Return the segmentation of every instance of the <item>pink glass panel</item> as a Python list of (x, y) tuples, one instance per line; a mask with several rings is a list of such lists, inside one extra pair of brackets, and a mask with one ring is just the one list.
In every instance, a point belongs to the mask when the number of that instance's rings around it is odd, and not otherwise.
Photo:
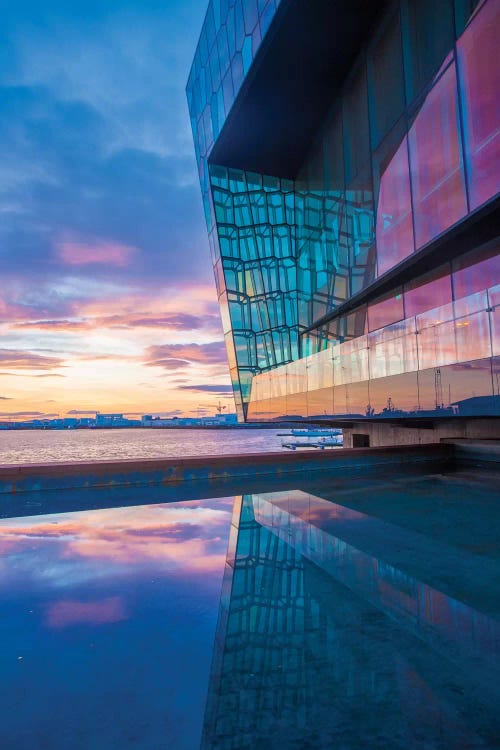
[(403, 295), (399, 293), (378, 302), (370, 304), (368, 310), (369, 327), (370, 331), (376, 330), (392, 323), (398, 322), (404, 318), (403, 309)]
[[(495, 255), (472, 265), (454, 271), (453, 276), (454, 293), (455, 299), (459, 299), (494, 286), (500, 282), (500, 255)], [(457, 266), (460, 261), (456, 261)]]
[(500, 188), (500, 99), (498, 93), (500, 89), (500, 67), (498, 63), (498, 51), (500, 43), (500, 3), (495, 0), (488, 0), (475, 16), (458, 41), (457, 46), (460, 85), (464, 117), (465, 143), (471, 209), (475, 208), (497, 193)]
[(452, 63), (428, 95), (409, 133), (411, 171), (416, 247), (421, 247), (459, 220), (467, 211), (459, 142), (455, 67)]
[(413, 288), (405, 289), (404, 297), (405, 303), (405, 317), (411, 317), (432, 309), (436, 307), (436, 303), (443, 305), (451, 302), (452, 298), (450, 274), (433, 279), (429, 279), (427, 282)]
[(410, 184), (407, 147), (407, 141), (405, 137), (381, 177), (379, 198), (377, 210), (376, 231), (378, 275), (383, 274), (413, 252), (414, 247), (411, 208)]

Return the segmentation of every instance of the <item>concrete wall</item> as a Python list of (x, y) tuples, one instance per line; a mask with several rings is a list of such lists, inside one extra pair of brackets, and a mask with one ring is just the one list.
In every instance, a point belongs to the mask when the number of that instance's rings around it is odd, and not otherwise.
[(500, 420), (490, 419), (453, 419), (436, 422), (433, 429), (427, 429), (390, 424), (383, 422), (369, 423), (365, 422), (356, 424), (353, 428), (344, 428), (344, 446), (351, 449), (353, 445), (353, 434), (368, 435), (370, 442), (370, 447), (379, 447), (421, 445), (437, 443), (445, 439), (500, 439)]
[(208, 492), (212, 486), (224, 483), (231, 484), (236, 480), (266, 477), (275, 479), (288, 474), (299, 473), (304, 476), (323, 471), (344, 473), (348, 471), (368, 472), (374, 469), (396, 467), (410, 463), (433, 462), (451, 460), (453, 455), (453, 445), (438, 444), (433, 446), (409, 446), (373, 449), (334, 449), (321, 451), (305, 450), (289, 452), (165, 459), (103, 461), (14, 465), (0, 465), (0, 494), (47, 491), (78, 488), (83, 489), (98, 487), (133, 487), (174, 486), (193, 481), (203, 482)]

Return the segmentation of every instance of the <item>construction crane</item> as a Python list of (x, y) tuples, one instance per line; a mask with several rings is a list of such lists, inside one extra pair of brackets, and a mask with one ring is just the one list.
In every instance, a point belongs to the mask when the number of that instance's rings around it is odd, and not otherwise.
[(198, 409), (201, 407), (208, 407), (215, 408), (218, 413), (218, 414), (222, 414), (223, 410), (227, 409), (227, 405), (222, 405), (222, 403), (220, 399), (215, 407), (214, 406), (213, 404), (198, 404)]

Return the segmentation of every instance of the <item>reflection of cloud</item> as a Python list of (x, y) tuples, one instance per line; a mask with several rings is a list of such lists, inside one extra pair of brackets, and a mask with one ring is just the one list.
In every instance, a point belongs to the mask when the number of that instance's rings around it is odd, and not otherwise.
[(63, 600), (51, 605), (47, 608), (45, 619), (46, 625), (50, 628), (62, 628), (74, 625), (85, 624), (97, 625), (117, 622), (128, 618), (121, 597), (116, 596), (94, 601), (86, 602), (74, 600)]
[[(182, 575), (220, 570), (225, 558), (226, 548), (224, 541), (232, 511), (219, 499), (216, 508), (204, 507), (195, 502), (176, 504), (81, 512), (70, 514), (55, 514), (45, 517), (4, 520), (0, 528), (0, 554), (12, 554), (32, 546), (34, 540), (44, 544), (57, 544), (58, 565), (81, 564), (82, 559), (99, 562), (99, 569), (102, 573), (102, 562), (106, 560), (106, 569), (112, 570), (113, 565), (123, 566), (156, 565), (179, 571)], [(38, 576), (40, 571), (35, 570), (33, 575)]]

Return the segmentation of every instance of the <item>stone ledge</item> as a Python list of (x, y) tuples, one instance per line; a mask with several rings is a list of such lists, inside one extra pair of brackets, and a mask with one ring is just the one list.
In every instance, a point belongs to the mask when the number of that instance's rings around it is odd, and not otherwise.
[(133, 459), (62, 463), (55, 462), (38, 464), (0, 465), (0, 493), (9, 493), (97, 487), (144, 486), (159, 484), (175, 484), (188, 481), (202, 480), (208, 483), (246, 476), (252, 477), (270, 475), (280, 476), (287, 473), (326, 470), (330, 471), (356, 468), (368, 470), (377, 466), (452, 459), (454, 448), (450, 445), (438, 443), (412, 446), (395, 446), (379, 448), (361, 448), (318, 451), (306, 450), (301, 451), (178, 458)]

